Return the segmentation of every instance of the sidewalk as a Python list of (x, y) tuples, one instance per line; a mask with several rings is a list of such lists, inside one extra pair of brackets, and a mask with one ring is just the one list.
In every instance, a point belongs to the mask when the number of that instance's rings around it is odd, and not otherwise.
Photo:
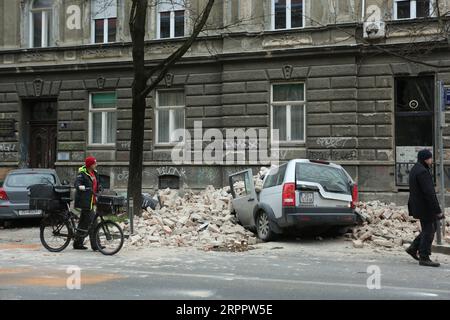
[(443, 254), (450, 255), (450, 244), (443, 242), (443, 244), (441, 245), (433, 244), (432, 248), (432, 252), (435, 253), (439, 253)]

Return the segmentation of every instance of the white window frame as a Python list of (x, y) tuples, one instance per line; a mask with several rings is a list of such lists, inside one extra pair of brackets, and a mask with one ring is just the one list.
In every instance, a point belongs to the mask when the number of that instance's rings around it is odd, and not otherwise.
[[(107, 114), (111, 112), (117, 113), (117, 107), (113, 108), (93, 108), (92, 101), (92, 96), (101, 93), (106, 93), (104, 92), (91, 92), (89, 95), (89, 124), (88, 122), (89, 128), (89, 132), (88, 136), (89, 141), (88, 146), (115, 146), (117, 142), (109, 143), (107, 141)], [(93, 143), (93, 113), (102, 113), (102, 124), (101, 137), (102, 143)], [(114, 140), (116, 141), (116, 136)], [(117, 122), (117, 117), (116, 120)]]
[[(185, 90), (179, 90), (173, 89), (175, 90), (157, 90), (156, 95), (155, 119), (155, 141), (156, 141), (155, 145), (160, 146), (173, 146), (181, 143), (177, 141), (171, 142), (172, 137), (171, 136), (175, 129), (174, 130), (175, 120), (174, 122), (175, 117), (173, 111), (173, 110), (177, 110), (182, 109), (184, 113), (183, 122), (183, 129), (186, 129), (186, 105), (180, 106), (159, 106), (159, 94), (162, 92), (181, 92), (185, 95)], [(159, 110), (169, 110), (169, 142), (160, 142), (159, 139)], [(183, 145), (184, 143), (184, 137), (183, 139)]]
[[(238, 23), (240, 19), (241, 15), (241, 0), (231, 0), (226, 0), (227, 9), (226, 11), (228, 15), (228, 19), (229, 23)], [(233, 12), (236, 10), (237, 15), (235, 16), (234, 17)]]
[(306, 0), (302, 0), (303, 2), (302, 26), (303, 27), (292, 27), (291, 10), (291, 0), (286, 0), (286, 28), (275, 29), (275, 1), (277, 0), (271, 0), (271, 18), (272, 16), (271, 26), (272, 30), (276, 31), (277, 30), (301, 29), (305, 28), (305, 4)]
[[(174, 7), (173, 8), (169, 10), (165, 10), (161, 8), (158, 5), (157, 12), (157, 39), (165, 39), (182, 38), (186, 37), (186, 27), (187, 29), (186, 20), (186, 16), (187, 12), (186, 8), (180, 6)], [(160, 14), (166, 12), (170, 12), (170, 36), (165, 38), (161, 38), (161, 31), (160, 22), (161, 24)], [(175, 36), (175, 11), (184, 11), (184, 32), (183, 36)]]
[[(393, 11), (394, 13), (394, 20), (404, 20), (417, 19), (417, 1), (415, 0), (410, 0), (410, 17), (408, 18), (398, 18), (397, 15), (398, 15), (397, 4), (399, 2), (405, 2), (405, 0), (394, 0), (393, 6), (394, 5)], [(430, 0), (430, 13), (429, 17), (433, 17), (435, 16), (434, 7), (434, 0)], [(422, 18), (427, 18), (425, 17), (419, 17)]]
[[(95, 21), (98, 20), (103, 20), (104, 25), (103, 26), (103, 44), (108, 43), (113, 43), (117, 41), (117, 17), (113, 18), (95, 19), (92, 18), (91, 25), (91, 31), (92, 29), (91, 36), (91, 40), (92, 44), (101, 44), (95, 42)], [(116, 41), (112, 42), (110, 42), (108, 41), (109, 31), (109, 27), (108, 20), (110, 20), (111, 19), (116, 19)]]
[[(119, 0), (115, 0), (113, 6), (109, 6), (108, 9), (110, 8), (114, 8), (115, 6), (114, 13), (114, 14), (105, 18), (102, 18), (96, 19), (94, 10), (94, 6), (91, 5), (91, 43), (95, 45), (95, 21), (98, 20), (103, 20), (104, 25), (103, 26), (103, 42), (101, 43), (112, 43), (117, 42), (118, 16), (117, 12), (118, 8), (118, 4), (117, 1)], [(108, 20), (110, 19), (116, 19), (116, 38), (114, 42), (109, 42), (108, 39), (109, 27)], [(93, 0), (92, 4), (94, 4), (94, 0)]]
[[(270, 121), (271, 143), (276, 142), (282, 144), (302, 144), (306, 143), (306, 86), (304, 82), (282, 82), (278, 83), (271, 83), (270, 112)], [(291, 85), (294, 84), (303, 84), (303, 101), (291, 101), (273, 102), (273, 90), (274, 86), (279, 85)], [(274, 131), (273, 122), (273, 107), (281, 107), (286, 106), (286, 140), (275, 141), (273, 135), (273, 129)], [(304, 121), (303, 130), (303, 140), (291, 140), (291, 109), (293, 105), (298, 106), (303, 106), (303, 117)]]
[[(35, 1), (33, 0), (31, 4), (29, 15), (29, 19), (30, 23), (29, 28), (29, 42), (31, 48), (42, 48), (49, 47), (49, 43), (50, 43), (48, 26), (49, 26), (49, 12), (51, 16), (53, 12), (53, 7), (48, 8), (44, 8), (34, 9), (33, 7)], [(40, 12), (41, 14), (42, 25), (41, 26), (41, 47), (34, 47), (34, 21), (33, 14)], [(50, 26), (50, 32), (52, 31), (51, 28), (53, 26)]]

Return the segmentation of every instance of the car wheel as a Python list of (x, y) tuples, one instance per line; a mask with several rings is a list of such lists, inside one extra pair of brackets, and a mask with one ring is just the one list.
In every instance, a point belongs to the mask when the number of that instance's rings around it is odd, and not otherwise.
[(275, 235), (272, 229), (271, 230), (270, 221), (268, 215), (263, 211), (262, 211), (257, 215), (256, 222), (256, 229), (258, 237), (262, 240), (266, 242), (271, 241), (274, 237)]

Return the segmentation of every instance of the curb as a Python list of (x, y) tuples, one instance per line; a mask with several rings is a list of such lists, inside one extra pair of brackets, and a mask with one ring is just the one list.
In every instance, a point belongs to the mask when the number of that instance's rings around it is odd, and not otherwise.
[(432, 247), (432, 251), (435, 253), (439, 253), (443, 254), (450, 255), (450, 245), (433, 245)]

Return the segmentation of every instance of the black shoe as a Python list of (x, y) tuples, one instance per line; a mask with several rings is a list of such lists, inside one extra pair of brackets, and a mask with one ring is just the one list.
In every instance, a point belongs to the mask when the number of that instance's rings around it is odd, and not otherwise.
[(436, 262), (434, 262), (428, 258), (420, 258), (419, 265), (423, 266), (434, 267), (439, 267), (440, 265), (440, 263)]
[(418, 261), (419, 261), (419, 257), (417, 253), (417, 250), (416, 250), (410, 246), (410, 247), (405, 250), (405, 252), (409, 254), (412, 258)]
[(88, 248), (82, 245), (81, 246), (77, 245), (74, 245), (73, 248), (75, 250), (87, 250)]

